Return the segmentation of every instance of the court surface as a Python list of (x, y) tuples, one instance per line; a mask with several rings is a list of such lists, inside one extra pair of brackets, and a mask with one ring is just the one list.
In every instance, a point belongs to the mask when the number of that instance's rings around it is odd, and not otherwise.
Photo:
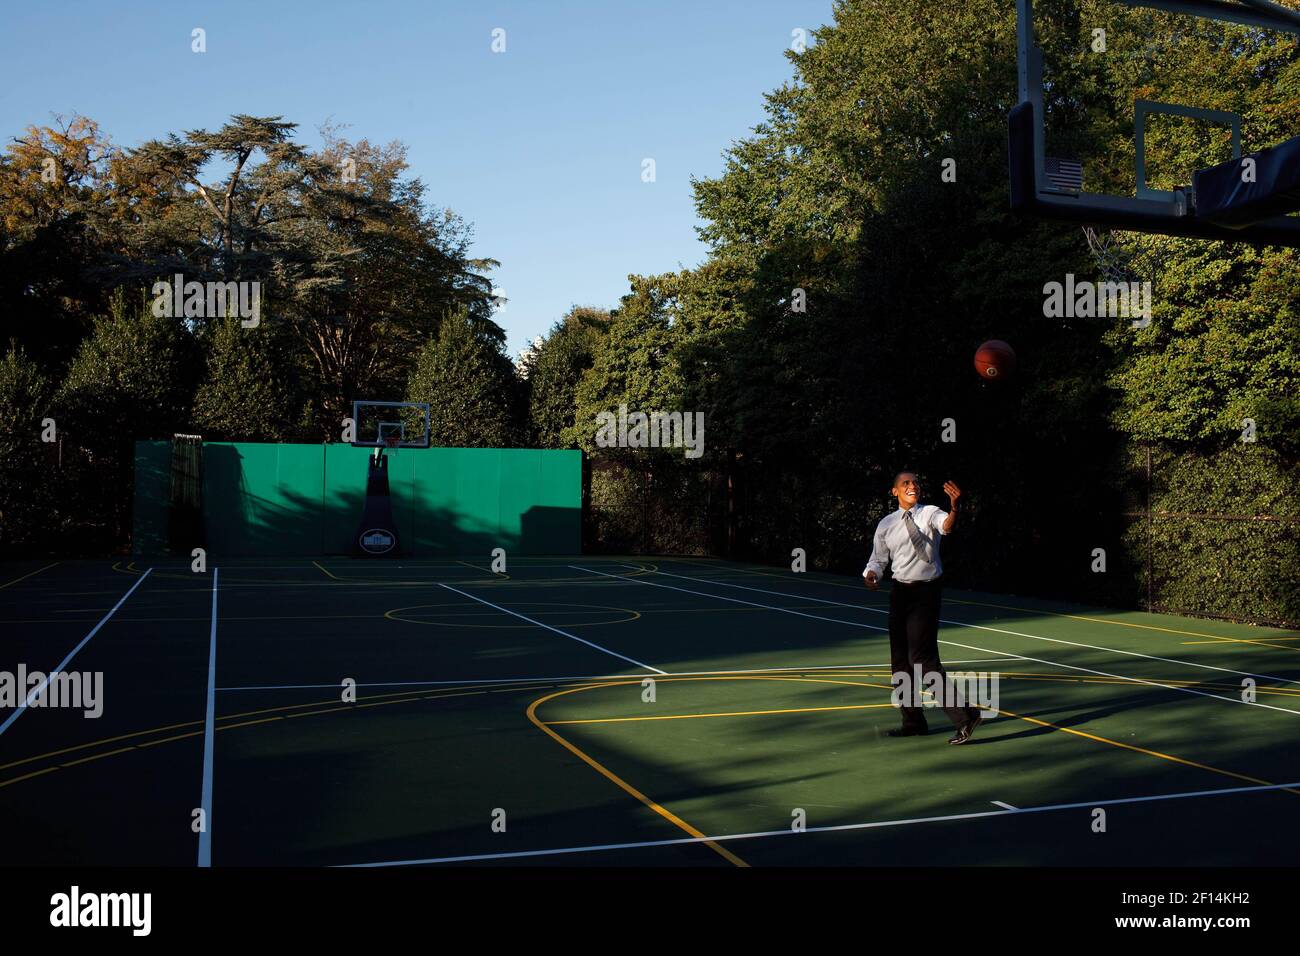
[(857, 579), (704, 559), (588, 557), (513, 559), (506, 574), (492, 574), (486, 561), (244, 560), (194, 573), (183, 562), (39, 561), (0, 564), (0, 672), (61, 670), (103, 674), (102, 716), (40, 706), (0, 709), (0, 861), (12, 865), (752, 865), (1291, 865), (1300, 853), (1300, 633), (955, 590), (945, 592), (940, 648), (950, 672), (998, 674), (998, 712), (966, 747), (951, 747), (943, 712), (931, 711), (929, 737), (892, 740), (885, 592), (868, 593)]

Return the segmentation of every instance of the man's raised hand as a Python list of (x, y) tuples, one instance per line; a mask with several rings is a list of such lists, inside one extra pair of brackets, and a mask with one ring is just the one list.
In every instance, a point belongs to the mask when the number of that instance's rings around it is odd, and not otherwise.
[(942, 488), (949, 498), (952, 509), (956, 508), (958, 500), (962, 494), (960, 489), (955, 482), (947, 481)]

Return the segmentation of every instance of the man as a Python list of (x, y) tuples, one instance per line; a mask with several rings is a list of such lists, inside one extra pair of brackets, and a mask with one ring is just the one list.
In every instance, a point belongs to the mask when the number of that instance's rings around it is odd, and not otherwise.
[(877, 590), (887, 565), (893, 564), (894, 585), (890, 593), (889, 631), (893, 684), (910, 681), (909, 704), (902, 707), (902, 727), (887, 732), (891, 737), (923, 736), (928, 730), (922, 706), (918, 706), (921, 687), (918, 682), (936, 681), (935, 690), (945, 695), (943, 710), (958, 730), (948, 743), (958, 745), (967, 743), (982, 720), (977, 707), (956, 706), (950, 695), (952, 687), (940, 662), (937, 639), (940, 607), (942, 566), (939, 555), (940, 536), (950, 534), (955, 526), (961, 490), (951, 480), (943, 486), (950, 502), (950, 511), (946, 513), (936, 506), (920, 504), (921, 486), (915, 473), (906, 470), (895, 477), (891, 491), (899, 508), (881, 520), (875, 531), (872, 554), (864, 572), (864, 583), (870, 590)]

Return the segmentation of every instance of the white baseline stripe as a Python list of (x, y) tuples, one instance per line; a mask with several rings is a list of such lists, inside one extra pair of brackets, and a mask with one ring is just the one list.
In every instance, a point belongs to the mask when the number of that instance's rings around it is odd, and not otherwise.
[(546, 856), (625, 849), (644, 848), (801, 835), (809, 833), (854, 831), (928, 823), (987, 818), (1107, 806), (1277, 790), (1300, 787), (1300, 782), (1284, 784), (1251, 786), (1112, 799), (1055, 804), (1033, 807), (841, 825), (810, 827), (801, 832), (790, 829), (698, 837), (570, 847), (538, 850), (480, 854), (355, 864), (348, 864), (348, 868), (368, 868), (466, 862), (501, 859)]
[[(1226, 697), (1151, 680), (1123, 675), (1017, 654), (1006, 650), (985, 648), (941, 639), (939, 643), (988, 654), (1002, 654), (1014, 658), (1112, 678), (1242, 705), (1262, 708), (1300, 716), (1300, 711), (1257, 702), (1248, 702), (1239, 698)], [(754, 602), (648, 581), (643, 578), (634, 578), (596, 571), (571, 565), (575, 569), (627, 582), (668, 589), (729, 602), (745, 604), (770, 610), (853, 627), (885, 632), (888, 629), (852, 621), (822, 617), (791, 609)], [(864, 610), (872, 610), (863, 606), (824, 601), (824, 603)], [(717, 582), (675, 575), (673, 576), (708, 584)], [(783, 594), (783, 592), (766, 592), (801, 599), (805, 596)], [(946, 621), (959, 626), (974, 627), (978, 626)], [(993, 632), (999, 629), (979, 627)], [(1003, 631), (999, 633), (1016, 634), (1016, 632)], [(745, 588), (758, 591), (763, 589)], [(1016, 635), (1028, 637), (1033, 635)]]
[[(512, 678), (357, 683), (355, 687), (414, 687), (448, 685), (483, 685), (513, 683), (549, 683), (596, 680), (609, 680), (635, 678), (635, 674), (607, 674), (599, 675), (543, 676)], [(668, 677), (691, 676), (759, 674), (777, 672), (795, 673), (845, 669), (886, 668), (892, 666), (887, 662), (878, 664), (846, 664), (701, 671), (666, 671), (661, 673)], [(257, 685), (217, 687), (217, 692), (313, 689), (339, 689), (340, 683), (329, 684)], [(1017, 660), (1009, 657), (945, 661), (945, 665), (1002, 662)]]
[(441, 582), (440, 586), (475, 601), (540, 627), (647, 670), (662, 675), (666, 672), (571, 634), (558, 628), (546, 624), (473, 595)]
[(116, 603), (52, 671), (48, 672), (40, 685), (31, 692), (11, 715), (0, 726), (0, 734), (4, 733), (18, 718), (45, 688), (54, 674), (62, 672), (80, 650), (85, 646), (149, 575), (154, 568), (150, 567), (122, 596)]
[(203, 829), (199, 835), (197, 867), (211, 867), (211, 837), (213, 825), (212, 807), (215, 718), (215, 681), (217, 626), (217, 608), (219, 569), (214, 568), (213, 573), (211, 618), (204, 747), (204, 761), (200, 805), (203, 811)]
[[(1244, 676), (1260, 678), (1287, 684), (1296, 684), (1300, 682), (1278, 677), (1170, 658), (1052, 638), (1015, 631), (940, 618), (941, 623), (1021, 637), (1042, 641), (1130, 656)], [(840, 602), (798, 594), (793, 594), (688, 576), (662, 571), (654, 571), (653, 573), (695, 582), (740, 589), (790, 598), (796, 600), (808, 600), (818, 603), (861, 610), (887, 615), (889, 611), (869, 606)]]

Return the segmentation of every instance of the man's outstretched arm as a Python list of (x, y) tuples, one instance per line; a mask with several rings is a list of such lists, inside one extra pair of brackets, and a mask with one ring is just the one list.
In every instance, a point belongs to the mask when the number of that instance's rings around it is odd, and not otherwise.
[(949, 481), (944, 484), (943, 489), (950, 499), (950, 509), (942, 525), (942, 532), (945, 536), (952, 531), (956, 524), (958, 511), (958, 501), (962, 494), (960, 489), (953, 481)]

